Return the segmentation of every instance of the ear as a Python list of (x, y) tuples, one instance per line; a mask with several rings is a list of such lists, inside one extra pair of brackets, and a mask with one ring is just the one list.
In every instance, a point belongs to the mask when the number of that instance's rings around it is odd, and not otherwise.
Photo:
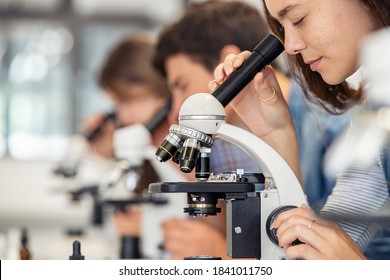
[(223, 47), (220, 53), (220, 60), (221, 62), (224, 61), (225, 57), (229, 54), (237, 54), (241, 52), (241, 49), (237, 46), (233, 44), (228, 44)]

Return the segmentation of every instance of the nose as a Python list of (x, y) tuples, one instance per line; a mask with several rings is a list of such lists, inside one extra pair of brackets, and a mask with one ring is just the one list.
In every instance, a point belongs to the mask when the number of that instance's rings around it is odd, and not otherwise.
[(286, 52), (291, 55), (295, 55), (299, 53), (306, 48), (306, 45), (304, 41), (301, 37), (298, 32), (290, 30), (289, 31), (285, 30), (285, 41), (284, 43)]

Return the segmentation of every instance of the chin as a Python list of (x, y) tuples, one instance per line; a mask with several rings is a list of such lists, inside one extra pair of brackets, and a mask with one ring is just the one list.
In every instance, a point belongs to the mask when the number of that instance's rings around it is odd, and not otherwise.
[(327, 75), (320, 73), (321, 76), (325, 83), (327, 83), (329, 85), (337, 85), (345, 81), (345, 77), (341, 77), (333, 75)]

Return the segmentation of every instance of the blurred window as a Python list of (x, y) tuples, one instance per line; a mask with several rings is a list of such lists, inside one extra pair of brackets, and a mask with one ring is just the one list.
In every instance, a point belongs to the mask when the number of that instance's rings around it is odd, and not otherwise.
[[(67, 1), (52, 1), (53, 5), (46, 10), (27, 10), (18, 0), (13, 7), (0, 0), (0, 143), (0, 158), (6, 156), (21, 160), (60, 160), (66, 151), (72, 134), (82, 132), (83, 122), (86, 117), (94, 113), (111, 110), (111, 104), (96, 83), (99, 70), (108, 50), (125, 35), (141, 31), (146, 31), (153, 35), (163, 24), (160, 19), (154, 21), (143, 16), (103, 15), (103, 8), (94, 17), (91, 10), (81, 13), (89, 5), (70, 7)], [(179, 5), (172, 5), (171, 13), (177, 13)], [(170, 0), (172, 4), (182, 0)]]
[(3, 144), (1, 150), (8, 152), (10, 156), (19, 159), (51, 159), (57, 157), (60, 146), (64, 144), (64, 136), (71, 131), (67, 120), (72, 112), (69, 100), (70, 68), (70, 52), (73, 46), (73, 39), (69, 31), (59, 23), (49, 22), (19, 21), (21, 22), (7, 22), (3, 35), (6, 44), (6, 48), (3, 59), (3, 68), (6, 69), (1, 83), (3, 115), (5, 122), (3, 132)]

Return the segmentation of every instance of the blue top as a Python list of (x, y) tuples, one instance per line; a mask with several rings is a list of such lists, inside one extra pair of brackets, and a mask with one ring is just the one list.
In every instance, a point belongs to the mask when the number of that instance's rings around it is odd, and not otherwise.
[(352, 117), (352, 113), (348, 112), (341, 115), (332, 115), (317, 105), (312, 103), (305, 98), (299, 85), (293, 80), (290, 93), (289, 103), (291, 115), (296, 129), (299, 149), (300, 165), (304, 188), (310, 207), (316, 211), (321, 209), (335, 184), (336, 178), (329, 178), (325, 176), (323, 168), (323, 162), (324, 156), (327, 150), (338, 136), (348, 128)]

